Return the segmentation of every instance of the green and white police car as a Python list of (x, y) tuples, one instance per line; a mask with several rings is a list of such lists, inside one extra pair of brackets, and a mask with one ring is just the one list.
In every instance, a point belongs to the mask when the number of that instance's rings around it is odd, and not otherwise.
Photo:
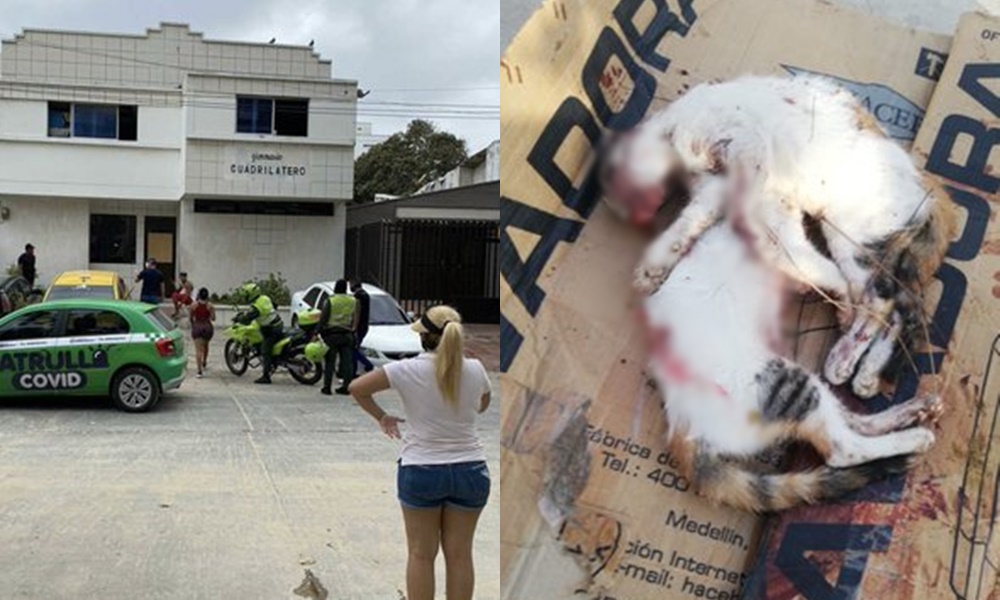
[(0, 319), (0, 397), (27, 397), (31, 395), (51, 395), (110, 396), (118, 409), (131, 412), (147, 411), (156, 404), (164, 391), (179, 388), (185, 376), (186, 364), (181, 330), (154, 305), (117, 300), (71, 299), (29, 305)]

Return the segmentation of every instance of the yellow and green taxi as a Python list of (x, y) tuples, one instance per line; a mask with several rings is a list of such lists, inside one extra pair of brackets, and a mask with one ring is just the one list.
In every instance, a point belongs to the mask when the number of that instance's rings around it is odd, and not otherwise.
[(112, 271), (78, 270), (63, 272), (56, 277), (48, 288), (43, 301), (77, 298), (103, 298), (123, 300), (128, 298), (129, 292), (121, 275)]
[(186, 364), (181, 330), (154, 305), (128, 301), (89, 299), (60, 300), (27, 306), (0, 319), (0, 397), (25, 397), (31, 395), (53, 395), (110, 396), (117, 408), (131, 412), (146, 411), (156, 404), (164, 391), (179, 388), (185, 376)]

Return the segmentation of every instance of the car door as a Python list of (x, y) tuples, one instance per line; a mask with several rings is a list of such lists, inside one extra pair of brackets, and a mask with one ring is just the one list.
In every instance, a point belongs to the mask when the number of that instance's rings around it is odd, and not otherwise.
[(116, 366), (122, 364), (122, 356), (131, 340), (131, 328), (126, 318), (115, 310), (105, 309), (71, 309), (67, 311), (65, 331), (65, 347), (75, 359), (79, 369), (86, 379), (88, 393), (103, 394), (109, 390), (111, 376)]
[(316, 299), (316, 303), (311, 308), (317, 309), (321, 309), (325, 301), (329, 298), (330, 294), (325, 290), (321, 290), (319, 294)]
[(83, 383), (78, 375), (70, 375), (65, 363), (67, 357), (59, 352), (60, 340), (65, 315), (60, 310), (35, 310), (17, 315), (0, 326), (0, 396), (18, 396), (42, 392), (51, 392), (56, 389), (78, 389)]

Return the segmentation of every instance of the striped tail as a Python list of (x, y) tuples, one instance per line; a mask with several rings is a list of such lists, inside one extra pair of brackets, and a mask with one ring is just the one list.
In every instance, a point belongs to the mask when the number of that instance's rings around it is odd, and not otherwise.
[(877, 460), (847, 468), (835, 468), (823, 466), (808, 471), (773, 474), (765, 474), (748, 471), (737, 464), (719, 459), (711, 459), (701, 455), (697, 471), (697, 491), (715, 503), (722, 504), (746, 511), (759, 513), (779, 511), (805, 504), (811, 504), (825, 500), (836, 498), (864, 487), (871, 482), (906, 472), (912, 464), (912, 455), (904, 455)]

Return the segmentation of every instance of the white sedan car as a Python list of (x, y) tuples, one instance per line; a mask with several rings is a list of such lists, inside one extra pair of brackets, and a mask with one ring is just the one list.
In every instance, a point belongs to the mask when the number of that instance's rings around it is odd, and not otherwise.
[[(370, 297), (369, 329), (362, 343), (362, 351), (376, 367), (391, 361), (417, 356), (422, 350), (419, 335), (410, 328), (411, 319), (392, 296), (378, 287), (367, 284), (361, 284)], [(334, 282), (319, 282), (302, 291), (295, 292), (291, 298), (292, 326), (296, 325), (295, 314), (302, 310), (317, 309), (325, 298), (333, 294)]]

